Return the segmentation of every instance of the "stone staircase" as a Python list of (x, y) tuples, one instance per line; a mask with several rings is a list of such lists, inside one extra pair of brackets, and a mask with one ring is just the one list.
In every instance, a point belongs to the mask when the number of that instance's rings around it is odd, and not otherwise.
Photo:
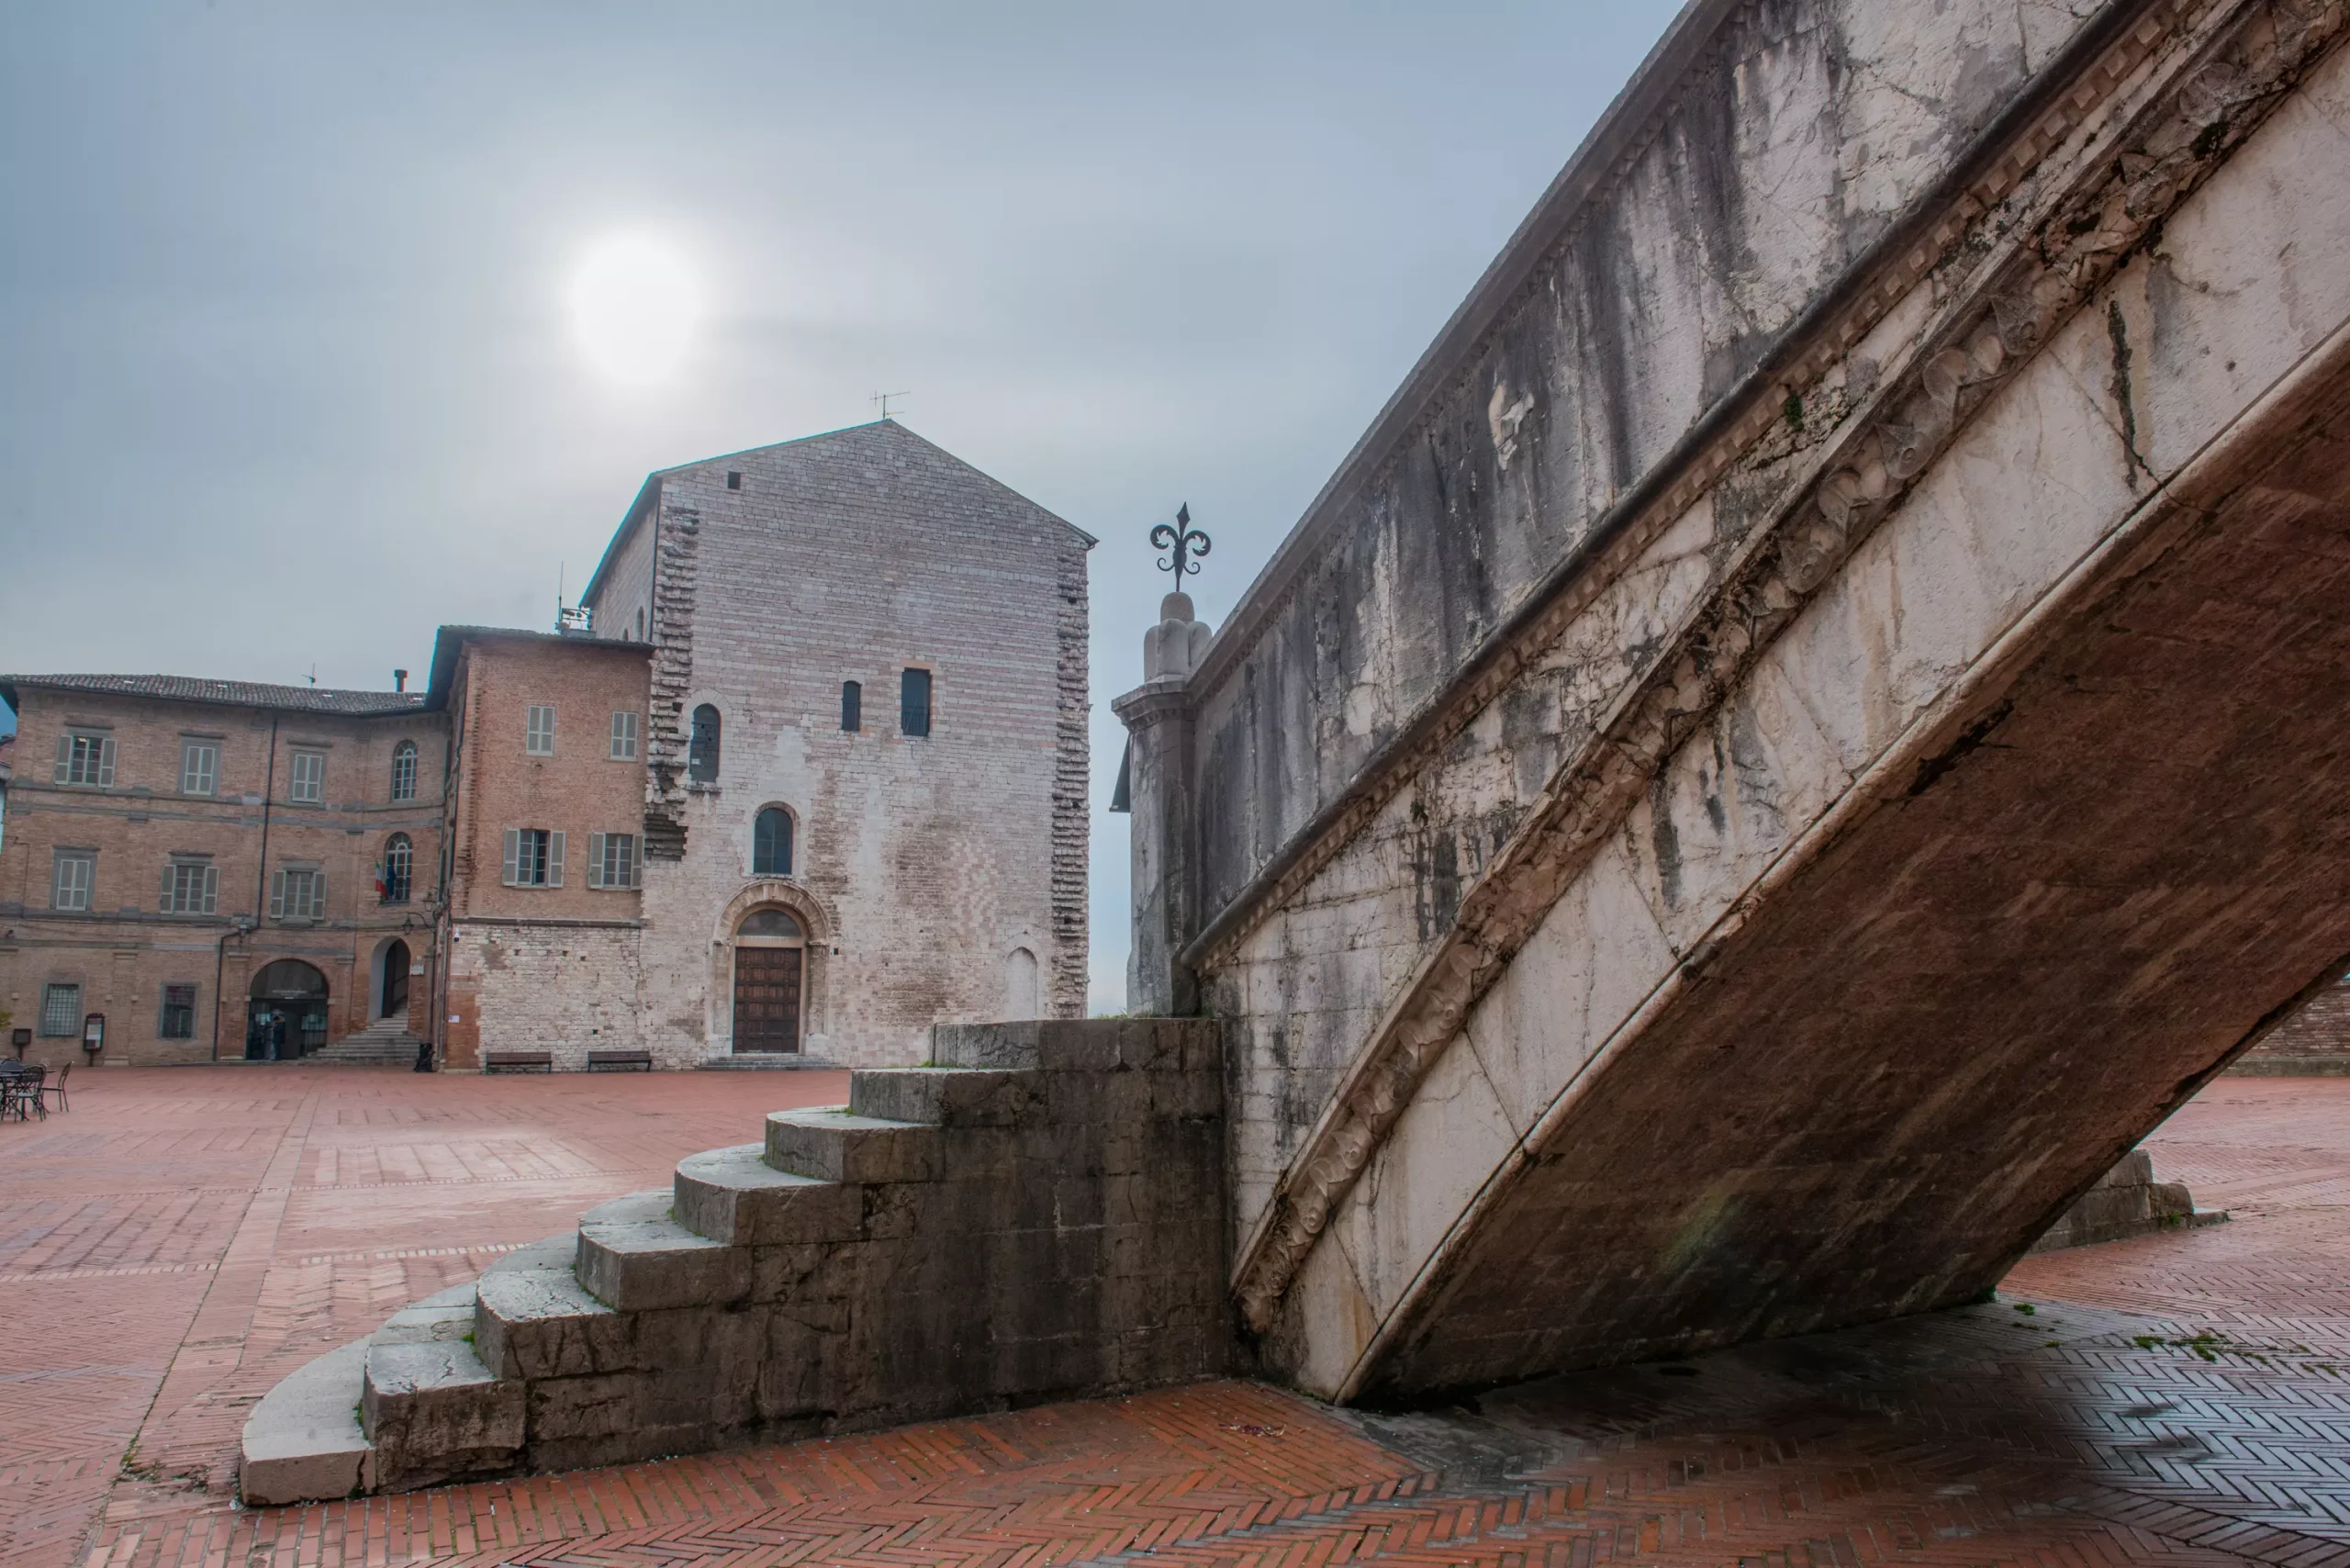
[(396, 1066), (414, 1068), (420, 1041), (408, 1033), (404, 1021), (386, 1017), (302, 1057), (305, 1062), (333, 1065)]
[(332, 1498), (520, 1471), (575, 1467), (851, 1430), (1209, 1376), (1230, 1369), (1235, 1338), (1226, 1297), (1220, 1026), (1195, 1019), (938, 1026), (926, 1067), (855, 1071), (847, 1107), (774, 1112), (760, 1143), (708, 1151), (680, 1161), (671, 1187), (621, 1197), (588, 1213), (576, 1232), (509, 1254), (479, 1279), (398, 1312), (377, 1333), (308, 1362), (262, 1400), (243, 1429), (241, 1493), (251, 1505)]

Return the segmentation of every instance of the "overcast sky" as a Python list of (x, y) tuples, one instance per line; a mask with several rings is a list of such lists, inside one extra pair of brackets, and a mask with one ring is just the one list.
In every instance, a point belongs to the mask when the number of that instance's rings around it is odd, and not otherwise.
[[(1672, 16), (1662, 0), (1427, 0), (1420, 5), (778, 4), (0, 4), (0, 670), (149, 672), (385, 688), (394, 666), (422, 672), (438, 623), (549, 624), (560, 570), (580, 585), (648, 470), (870, 419), (869, 393), (903, 390), (906, 424), (1094, 534), (1094, 1006), (1121, 1006), (1127, 941), (1125, 819), (1103, 814), (1120, 745), (1107, 700), (1139, 679), (1139, 635), (1164, 588), (1143, 534), (1186, 500), (1215, 546), (1194, 594), (1219, 622)], [(619, 386), (589, 365), (565, 302), (583, 257), (615, 234), (655, 235), (696, 274), (705, 313), (673, 378)]]

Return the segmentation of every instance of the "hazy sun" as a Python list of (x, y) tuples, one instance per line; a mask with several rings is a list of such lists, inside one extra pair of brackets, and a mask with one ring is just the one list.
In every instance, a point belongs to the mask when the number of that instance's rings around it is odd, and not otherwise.
[(676, 248), (652, 237), (630, 235), (607, 239), (591, 249), (575, 275), (570, 295), (571, 314), (584, 351), (598, 368), (615, 382), (643, 386), (667, 379), (682, 359), (699, 312), (699, 298), (691, 268)]

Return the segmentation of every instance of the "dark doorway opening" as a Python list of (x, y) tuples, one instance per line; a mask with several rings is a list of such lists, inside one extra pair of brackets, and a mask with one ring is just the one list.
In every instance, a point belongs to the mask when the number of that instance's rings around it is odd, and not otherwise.
[(409, 950), (404, 941), (395, 938), (388, 946), (384, 955), (382, 986), (378, 1016), (389, 1018), (404, 1015), (408, 1010), (409, 969), (412, 962)]
[(297, 959), (280, 959), (266, 966), (255, 975), (251, 987), (246, 1057), (250, 1059), (295, 1059), (317, 1049), (326, 1042), (329, 988), (324, 975), (313, 966)]

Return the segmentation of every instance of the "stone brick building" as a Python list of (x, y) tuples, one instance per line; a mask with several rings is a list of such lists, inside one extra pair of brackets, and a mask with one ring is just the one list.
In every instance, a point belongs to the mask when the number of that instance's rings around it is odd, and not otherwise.
[(17, 713), (16, 754), (48, 765), (17, 767), (0, 850), (0, 999), (28, 1060), (82, 1060), (85, 1020), (104, 1017), (102, 1060), (140, 1064), (302, 1053), (388, 1017), (397, 1031), (425, 1026), (432, 928), (430, 870), (440, 862), (445, 730), (420, 693), (349, 691), (160, 677), (54, 676), (0, 678), (0, 694)]
[[(443, 627), (423, 692), (348, 692), (147, 677), (8, 677), (0, 691), (19, 711), (19, 755), (57, 756), (56, 778), (20, 779), (0, 858), (0, 995), (43, 1058), (76, 1058), (82, 1013), (107, 1012), (106, 1060), (157, 1061), (317, 1050), (384, 1019), (387, 958), (409, 957), (398, 1018), (461, 1069), (499, 1050), (543, 1052), (575, 1069), (594, 1050), (645, 1050), (662, 1066), (811, 1058), (861, 1065), (916, 1060), (932, 1023), (1080, 1015), (1086, 980), (1087, 535), (890, 420), (659, 472), (647, 480), (561, 633)], [(378, 896), (396, 833), (408, 870)]]

